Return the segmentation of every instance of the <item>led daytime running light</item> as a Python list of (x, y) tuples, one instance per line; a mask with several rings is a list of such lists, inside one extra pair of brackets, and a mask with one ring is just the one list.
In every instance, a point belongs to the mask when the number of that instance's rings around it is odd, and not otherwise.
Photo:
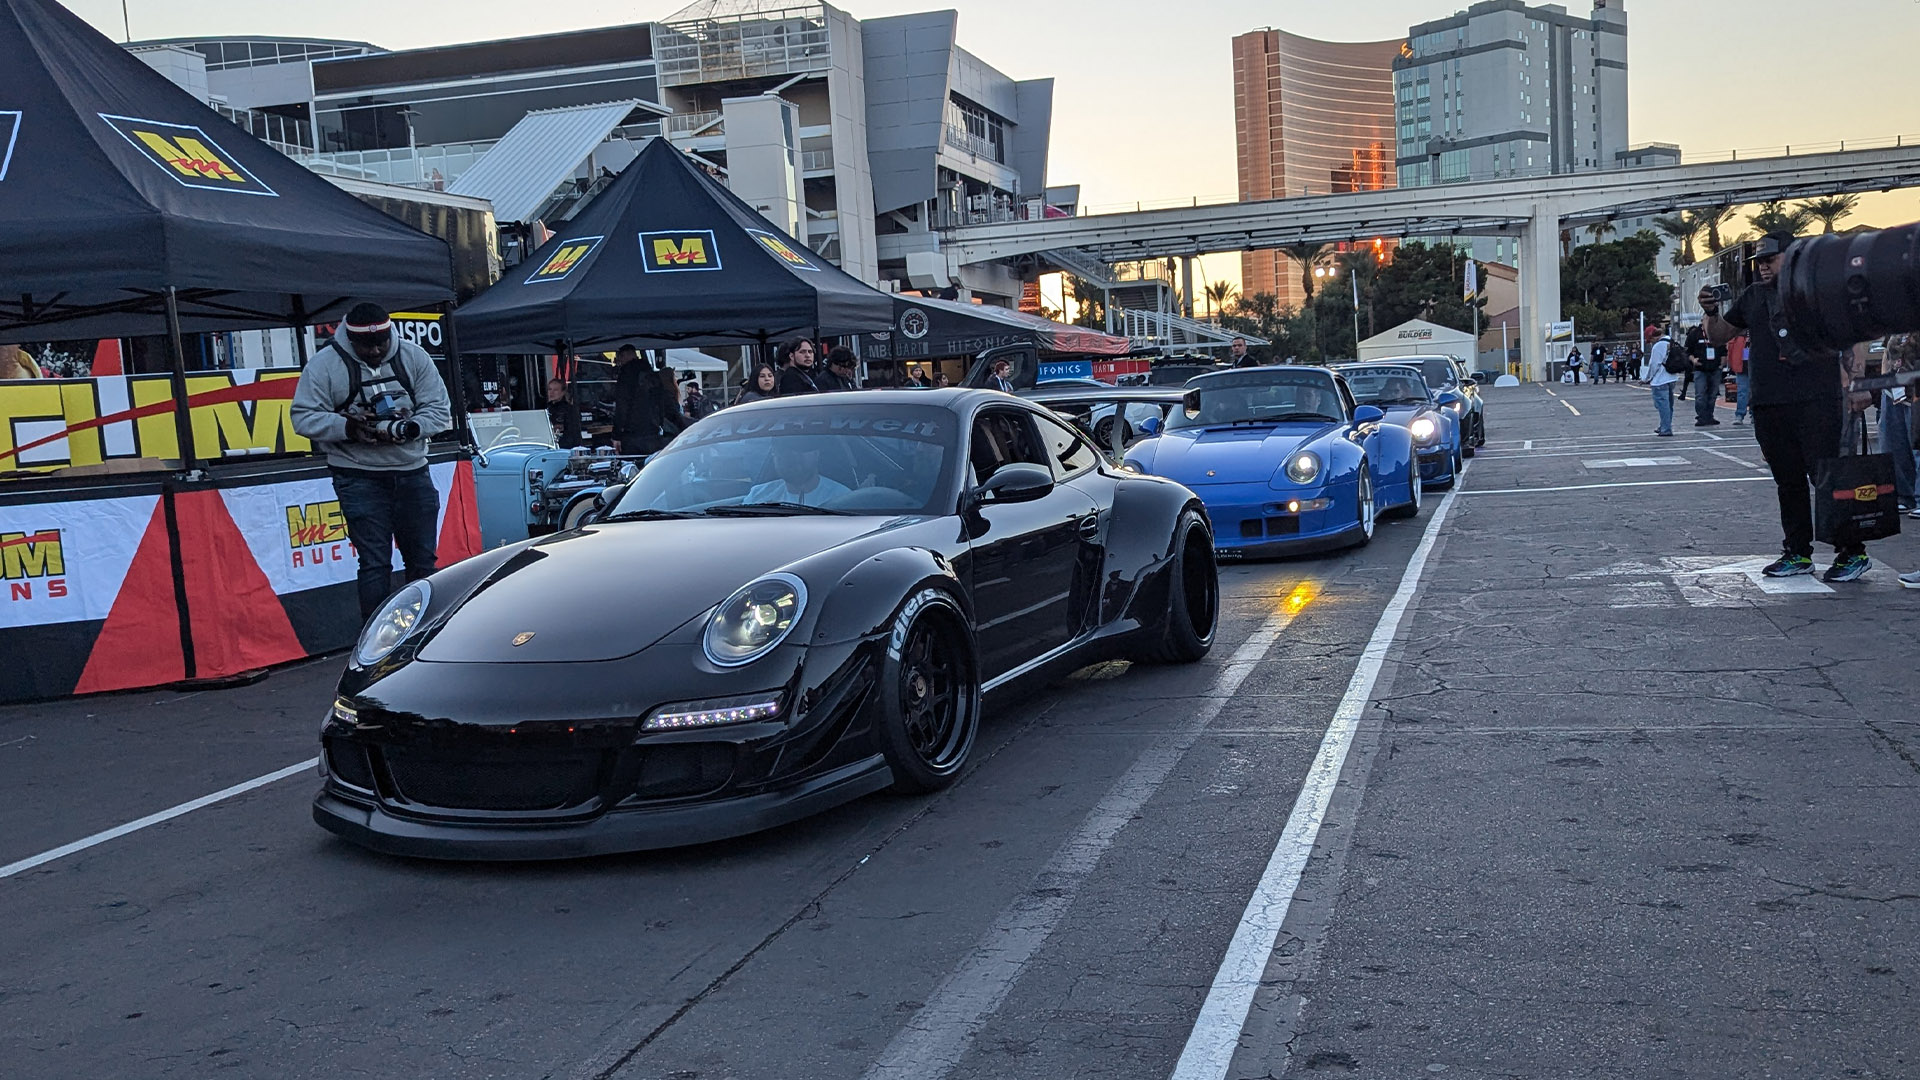
[(693, 729), (773, 719), (781, 713), (782, 693), (690, 702), (664, 706), (650, 714), (642, 725), (642, 731), (651, 732)]

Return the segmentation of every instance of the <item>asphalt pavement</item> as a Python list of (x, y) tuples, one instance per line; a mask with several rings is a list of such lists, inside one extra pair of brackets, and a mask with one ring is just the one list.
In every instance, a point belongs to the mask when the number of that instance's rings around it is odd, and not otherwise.
[[(693, 849), (554, 864), (438, 864), (368, 855), (311, 824), (306, 771), (0, 877), (0, 1076), (19, 1077), (847, 1078), (1409, 1076), (1905, 1076), (1911, 1071), (1920, 869), (1910, 851), (1920, 769), (1904, 646), (1920, 628), (1892, 573), (1920, 565), (1913, 539), (1874, 545), (1885, 564), (1852, 586), (1778, 588), (1752, 571), (1778, 547), (1771, 495), (1748, 430), (1729, 425), (1656, 439), (1644, 389), (1533, 386), (1487, 392), (1490, 439), (1456, 494), (1345, 554), (1226, 566), (1219, 644), (1201, 665), (1102, 667), (1020, 700), (993, 701), (970, 772), (932, 798), (874, 797), (763, 835)], [(15, 864), (309, 759), (339, 660), (320, 659), (231, 691), (108, 695), (0, 711), (0, 866)]]

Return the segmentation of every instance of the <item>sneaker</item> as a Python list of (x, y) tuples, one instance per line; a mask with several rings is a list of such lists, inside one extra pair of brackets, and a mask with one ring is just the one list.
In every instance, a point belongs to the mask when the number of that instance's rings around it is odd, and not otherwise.
[(1659, 436), (1665, 436), (1669, 437), (1673, 435), (1673, 432), (1669, 431), (1656, 430), (1652, 434)]
[(1698, 426), (1717, 426), (1723, 423), (1716, 418), (1710, 418)]
[(1813, 564), (1810, 557), (1804, 556), (1783, 554), (1781, 558), (1763, 568), (1762, 572), (1765, 576), (1779, 578), (1812, 574)]
[(1899, 581), (1904, 588), (1916, 589), (1920, 589), (1920, 571), (1899, 575)]
[(1920, 518), (1920, 508), (1917, 508), (1909, 512), (1909, 516), (1913, 518)]
[(1830, 583), (1854, 581), (1863, 576), (1872, 566), (1872, 560), (1864, 554), (1856, 554), (1837, 559), (1822, 576), (1822, 580)]
[(1736, 416), (1732, 422), (1735, 426), (1743, 426), (1747, 423), (1745, 417), (1741, 416)]

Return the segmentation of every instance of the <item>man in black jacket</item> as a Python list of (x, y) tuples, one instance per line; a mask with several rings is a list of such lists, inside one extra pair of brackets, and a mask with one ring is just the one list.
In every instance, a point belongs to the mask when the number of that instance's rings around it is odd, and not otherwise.
[(840, 346), (830, 350), (827, 356), (826, 371), (814, 373), (814, 380), (820, 392), (840, 392), (860, 389), (855, 376), (858, 361), (851, 349)]
[[(1754, 255), (1755, 278), (1724, 312), (1710, 290), (1700, 292), (1707, 339), (1723, 353), (1726, 342), (1742, 330), (1749, 333), (1747, 368), (1751, 381), (1751, 409), (1757, 442), (1775, 482), (1784, 537), (1782, 557), (1762, 570), (1769, 577), (1811, 574), (1814, 533), (1810, 481), (1817, 462), (1841, 455), (1844, 404), (1842, 358), (1832, 351), (1803, 349), (1790, 335), (1776, 280), (1786, 249), (1795, 239), (1791, 234), (1771, 233), (1759, 242)], [(1835, 561), (1822, 577), (1827, 582), (1854, 581), (1873, 566), (1862, 544), (1836, 545)]]
[(814, 377), (815, 347), (809, 339), (799, 339), (783, 345), (776, 355), (781, 367), (778, 384), (778, 394), (782, 397), (820, 392), (821, 388)]
[(613, 427), (614, 444), (617, 452), (636, 455), (650, 455), (664, 447), (669, 439), (690, 423), (680, 409), (677, 393), (671, 382), (671, 375), (658, 370), (631, 345), (622, 345), (616, 353), (615, 413)]
[(1722, 391), (1722, 359), (1725, 348), (1716, 346), (1708, 337), (1703, 327), (1696, 326), (1689, 329), (1686, 336), (1686, 351), (1690, 359), (1691, 373), (1695, 395), (1696, 426), (1700, 427), (1717, 425), (1721, 423), (1713, 414)]

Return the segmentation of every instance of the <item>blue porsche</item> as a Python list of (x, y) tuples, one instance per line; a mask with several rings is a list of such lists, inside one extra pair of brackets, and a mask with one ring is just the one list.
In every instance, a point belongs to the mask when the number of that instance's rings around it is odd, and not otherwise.
[(1124, 468), (1178, 481), (1199, 495), (1213, 521), (1217, 554), (1229, 557), (1269, 557), (1364, 544), (1372, 538), (1378, 513), (1411, 518), (1420, 511), (1423, 490), (1410, 429), (1384, 422), (1385, 414), (1379, 407), (1358, 403), (1344, 378), (1323, 367), (1275, 366), (1230, 370), (1201, 376), (1188, 383), (1180, 405), (1170, 410), (1165, 429), (1125, 449)]
[(1413, 439), (1423, 485), (1430, 487), (1451, 487), (1457, 480), (1463, 468), (1462, 421), (1453, 411), (1443, 408), (1436, 392), (1429, 387), (1419, 367), (1404, 364), (1356, 363), (1333, 366), (1347, 382), (1358, 403), (1375, 406), (1385, 411), (1385, 422), (1406, 428)]

